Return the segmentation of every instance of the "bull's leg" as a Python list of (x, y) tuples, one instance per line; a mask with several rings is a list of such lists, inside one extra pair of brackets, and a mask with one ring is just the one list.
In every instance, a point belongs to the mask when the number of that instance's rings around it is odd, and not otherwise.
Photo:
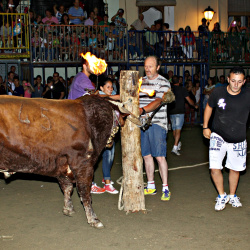
[(77, 173), (76, 184), (78, 192), (79, 195), (84, 207), (88, 223), (92, 226), (96, 228), (101, 228), (104, 226), (103, 225), (97, 217), (93, 210), (92, 205), (92, 200), (90, 190), (91, 192), (91, 187), (93, 176), (94, 171), (93, 166), (86, 166), (85, 164), (85, 168), (81, 171)]
[(59, 177), (57, 178), (60, 186), (64, 194), (64, 201), (63, 214), (68, 216), (72, 216), (75, 212), (73, 206), (72, 199), (71, 201), (71, 196), (73, 189), (73, 185), (71, 181), (66, 177)]

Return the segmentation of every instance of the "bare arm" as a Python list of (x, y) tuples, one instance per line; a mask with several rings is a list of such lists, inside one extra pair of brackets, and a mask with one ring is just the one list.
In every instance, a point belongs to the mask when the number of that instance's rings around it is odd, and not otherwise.
[(211, 131), (208, 127), (208, 123), (210, 118), (212, 114), (213, 108), (209, 106), (209, 104), (207, 103), (204, 113), (203, 129), (203, 134), (205, 138), (210, 139)]
[(153, 111), (160, 105), (162, 100), (161, 98), (157, 98), (157, 99), (150, 103), (146, 106), (145, 105), (142, 110), (142, 108), (140, 108), (140, 116), (143, 112), (143, 109), (147, 112), (146, 113), (152, 112)]
[(64, 91), (63, 93), (62, 91), (59, 99), (63, 99), (64, 95)]

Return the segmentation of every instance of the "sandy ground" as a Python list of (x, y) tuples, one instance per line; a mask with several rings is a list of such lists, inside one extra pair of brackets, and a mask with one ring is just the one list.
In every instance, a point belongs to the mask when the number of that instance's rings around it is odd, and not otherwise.
[[(73, 201), (76, 212), (72, 218), (62, 215), (63, 196), (55, 179), (31, 175), (17, 174), (13, 176), (6, 182), (0, 173), (0, 250), (19, 249), (143, 249), (250, 249), (250, 229), (250, 201), (249, 197), (250, 189), (250, 170), (242, 173), (237, 193), (243, 204), (243, 208), (233, 208), (229, 204), (224, 211), (218, 212), (214, 211), (215, 198), (217, 193), (211, 181), (208, 168), (208, 150), (206, 142), (202, 137), (202, 131), (200, 127), (183, 129), (182, 137), (183, 147), (181, 156), (175, 156), (170, 153), (173, 143), (171, 131), (169, 135), (168, 142), (169, 184), (172, 195), (170, 202), (160, 202), (161, 190), (161, 183), (158, 172), (155, 176), (158, 192), (156, 196), (146, 196), (146, 202), (147, 214), (141, 212), (129, 214), (118, 210), (118, 195), (112, 195), (107, 193), (100, 195), (93, 195), (93, 207), (96, 213), (105, 226), (102, 230), (94, 229), (87, 224), (84, 210), (75, 189), (73, 195)], [(112, 171), (112, 179), (116, 180), (120, 177), (122, 172), (121, 168), (120, 145), (117, 142), (115, 161)], [(100, 164), (95, 173), (95, 180), (100, 186), (102, 177)], [(228, 172), (224, 170), (225, 190), (228, 191)], [(199, 166), (174, 170), (174, 168), (182, 166), (192, 166), (196, 164), (202, 164)], [(119, 185), (115, 184), (115, 188), (119, 189)], [(248, 159), (247, 168), (250, 164)]]

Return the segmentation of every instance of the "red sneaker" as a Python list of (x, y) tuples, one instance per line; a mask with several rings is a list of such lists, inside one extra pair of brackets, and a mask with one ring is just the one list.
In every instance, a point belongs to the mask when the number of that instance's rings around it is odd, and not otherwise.
[(106, 192), (113, 194), (117, 194), (120, 192), (114, 188), (112, 184), (109, 184), (104, 186)]
[(95, 182), (93, 185), (92, 183), (91, 189), (91, 193), (97, 194), (101, 194), (105, 192), (105, 188), (102, 188), (98, 186), (97, 185)]

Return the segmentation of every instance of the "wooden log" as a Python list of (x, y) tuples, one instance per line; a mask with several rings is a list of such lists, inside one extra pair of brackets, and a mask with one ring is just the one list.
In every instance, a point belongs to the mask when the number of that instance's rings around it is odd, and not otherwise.
[[(122, 159), (123, 175), (122, 187), (123, 193), (123, 209), (127, 212), (134, 212), (142, 210), (145, 210), (144, 186), (143, 177), (143, 162), (141, 154), (140, 128), (131, 122), (127, 119), (124, 126), (121, 130)], [(121, 102), (125, 104), (125, 108), (127, 109), (135, 115), (139, 117), (139, 71), (123, 70), (120, 74), (120, 94)]]

